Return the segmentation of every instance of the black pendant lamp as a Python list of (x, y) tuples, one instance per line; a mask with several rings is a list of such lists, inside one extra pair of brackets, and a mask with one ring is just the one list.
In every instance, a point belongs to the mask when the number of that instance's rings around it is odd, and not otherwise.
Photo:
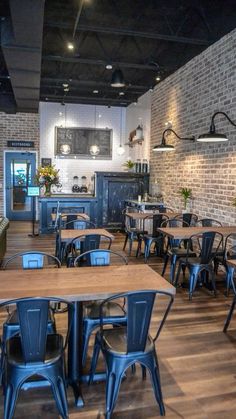
[(118, 87), (116, 88), (124, 87), (125, 85), (124, 77), (122, 71), (120, 69), (116, 69), (112, 74), (111, 85), (113, 87)]

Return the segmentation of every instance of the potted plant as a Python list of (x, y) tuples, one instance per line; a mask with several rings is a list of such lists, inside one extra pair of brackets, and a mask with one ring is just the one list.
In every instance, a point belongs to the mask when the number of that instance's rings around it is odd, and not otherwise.
[(50, 196), (51, 192), (51, 186), (54, 185), (59, 185), (59, 170), (56, 169), (55, 166), (46, 166), (44, 167), (39, 167), (37, 170), (36, 176), (35, 178), (36, 182), (40, 187), (44, 187), (46, 189), (45, 190), (44, 194)]
[(184, 201), (184, 210), (186, 210), (187, 206), (187, 201), (192, 198), (192, 189), (183, 187), (179, 189), (179, 194), (183, 197)]
[(128, 171), (133, 171), (135, 164), (132, 160), (128, 159), (123, 165)]

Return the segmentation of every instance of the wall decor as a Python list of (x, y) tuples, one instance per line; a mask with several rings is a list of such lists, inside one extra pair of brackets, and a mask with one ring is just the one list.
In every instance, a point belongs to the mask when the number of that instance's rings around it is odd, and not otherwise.
[(96, 155), (96, 159), (112, 159), (112, 129), (104, 128), (105, 129), (97, 128), (84, 128), (70, 127), (72, 128), (55, 127), (55, 156), (62, 158), (73, 158), (75, 157), (81, 159), (92, 159), (95, 157), (91, 155), (91, 146), (97, 145), (99, 149), (99, 153)]
[(52, 159), (50, 158), (42, 158), (41, 161), (41, 165), (42, 167), (51, 166), (52, 164)]

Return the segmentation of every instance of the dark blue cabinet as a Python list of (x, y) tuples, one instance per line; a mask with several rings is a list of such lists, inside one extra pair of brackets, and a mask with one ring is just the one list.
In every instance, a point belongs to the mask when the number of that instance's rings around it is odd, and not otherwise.
[(143, 174), (119, 172), (96, 172), (96, 185), (97, 207), (98, 211), (97, 218), (98, 225), (107, 228), (121, 228), (122, 224), (122, 211), (125, 206), (125, 201), (128, 199), (137, 199), (138, 195), (142, 195), (148, 191), (149, 181), (149, 174)]

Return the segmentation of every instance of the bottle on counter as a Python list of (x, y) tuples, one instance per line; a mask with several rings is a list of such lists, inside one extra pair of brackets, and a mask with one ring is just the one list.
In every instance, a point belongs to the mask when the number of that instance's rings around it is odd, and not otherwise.
[(143, 159), (142, 164), (142, 173), (148, 173), (148, 160), (147, 159)]
[(141, 161), (142, 160), (138, 159), (137, 160), (135, 163), (135, 172), (137, 173), (141, 173), (142, 171), (142, 166)]

